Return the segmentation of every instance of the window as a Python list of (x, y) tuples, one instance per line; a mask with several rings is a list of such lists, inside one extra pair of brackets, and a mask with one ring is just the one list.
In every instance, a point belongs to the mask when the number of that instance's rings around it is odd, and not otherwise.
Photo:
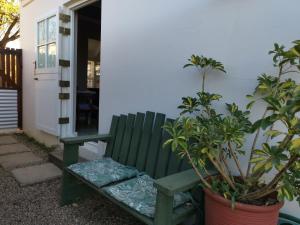
[(38, 22), (37, 31), (37, 69), (52, 69), (56, 67), (56, 62), (57, 48), (56, 44), (57, 34), (57, 27), (56, 16), (53, 16)]
[(87, 88), (99, 88), (100, 74), (100, 63), (95, 61), (90, 61), (89, 59), (87, 66)]

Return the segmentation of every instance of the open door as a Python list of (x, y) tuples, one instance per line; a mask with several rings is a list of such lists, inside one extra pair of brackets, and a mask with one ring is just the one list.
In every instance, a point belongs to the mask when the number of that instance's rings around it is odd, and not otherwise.
[(73, 24), (73, 16), (72, 12), (68, 9), (61, 7), (59, 11), (59, 46), (58, 51), (59, 63), (59, 82), (58, 80), (60, 107), (59, 116), (58, 120), (60, 137), (75, 136), (74, 132), (75, 128), (73, 127), (74, 113), (74, 92), (73, 88), (74, 78), (74, 71), (73, 60), (70, 60), (74, 54), (73, 50), (74, 48), (74, 40), (70, 37), (73, 37), (74, 32), (71, 27), (71, 24)]
[(51, 13), (47, 16), (39, 19), (37, 22), (36, 59), (35, 79), (36, 123), (37, 128), (47, 133), (60, 137), (73, 136), (73, 129), (70, 122), (72, 118), (73, 107), (72, 100), (71, 77), (71, 25), (72, 17), (69, 11), (64, 8), (60, 8), (58, 11)]

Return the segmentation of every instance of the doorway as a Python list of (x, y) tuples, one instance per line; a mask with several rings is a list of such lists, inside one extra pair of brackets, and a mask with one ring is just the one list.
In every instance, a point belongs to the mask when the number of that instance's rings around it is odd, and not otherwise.
[(75, 10), (76, 22), (76, 55), (75, 59), (76, 79), (75, 78), (76, 86), (76, 104), (75, 102), (76, 110), (76, 131), (79, 136), (83, 135), (98, 134), (99, 114), (100, 81), (100, 74), (101, 60), (100, 56), (101, 44), (101, 1), (97, 1), (76, 11)]

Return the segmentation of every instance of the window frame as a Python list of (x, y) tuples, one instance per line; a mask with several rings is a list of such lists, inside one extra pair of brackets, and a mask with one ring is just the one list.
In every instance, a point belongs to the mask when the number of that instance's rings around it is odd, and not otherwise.
[[(36, 63), (35, 69), (35, 73), (36, 75), (43, 74), (57, 74), (58, 72), (58, 65), (59, 59), (58, 61), (58, 56), (59, 50), (58, 52), (59, 36), (59, 14), (57, 10), (53, 10), (35, 20), (35, 47), (34, 45), (35, 50), (35, 65)], [(48, 67), (47, 62), (48, 64), (48, 54), (47, 56), (48, 50), (48, 45), (55, 43), (56, 45), (56, 50), (55, 67)], [(54, 41), (49, 41), (48, 38), (48, 20), (52, 18), (53, 17), (55, 17), (56, 26), (56, 30), (55, 34), (56, 36), (56, 40)], [(38, 48), (42, 46), (45, 46), (46, 50), (45, 57), (45, 68), (38, 68)], [(45, 21), (46, 27), (46, 31), (45, 36), (46, 34), (46, 39), (45, 43), (41, 44), (39, 44), (39, 23)]]

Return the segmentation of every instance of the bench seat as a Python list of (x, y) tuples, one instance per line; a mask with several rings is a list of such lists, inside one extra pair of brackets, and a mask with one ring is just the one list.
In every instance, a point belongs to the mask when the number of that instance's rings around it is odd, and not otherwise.
[[(147, 175), (143, 175), (136, 178), (125, 181), (118, 184), (103, 188), (104, 191), (112, 197), (121, 202), (140, 213), (154, 219), (156, 202), (157, 190), (154, 186), (154, 179), (153, 179)], [(175, 194), (174, 198), (173, 207), (174, 209), (188, 202), (190, 202), (191, 198), (190, 194), (182, 192)]]
[(73, 164), (66, 168), (94, 185), (99, 188), (110, 184), (116, 182), (121, 181), (137, 176), (139, 173), (139, 171), (133, 167), (123, 165), (115, 161), (110, 158), (103, 158), (103, 159), (86, 162)]
[[(150, 217), (143, 214), (134, 209), (123, 202), (110, 195), (105, 188), (99, 188), (92, 183), (88, 181), (72, 171), (73, 170), (66, 169), (65, 172), (69, 174), (71, 176), (77, 179), (78, 182), (83, 184), (91, 190), (87, 192), (93, 193), (91, 191), (94, 193), (98, 193), (106, 198), (126, 211), (141, 221), (148, 225), (156, 225), (155, 218)], [(197, 210), (194, 206), (193, 204), (183, 204), (183, 203), (177, 207), (173, 207), (172, 213), (170, 218), (171, 224), (175, 224), (179, 223), (183, 221), (187, 218), (193, 216)], [(183, 172), (181, 176), (186, 176), (187, 172)], [(159, 225), (163, 225), (164, 224), (158, 223)], [(171, 177), (175, 175), (170, 176)], [(157, 205), (157, 200), (156, 203)], [(202, 225), (204, 224), (199, 224)]]

